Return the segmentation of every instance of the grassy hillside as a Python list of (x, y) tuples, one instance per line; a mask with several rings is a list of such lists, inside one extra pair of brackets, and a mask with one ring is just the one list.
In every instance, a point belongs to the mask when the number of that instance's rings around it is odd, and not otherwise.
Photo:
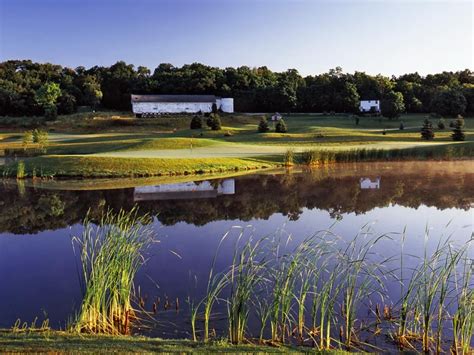
[[(397, 120), (375, 117), (362, 117), (357, 126), (353, 116), (345, 115), (326, 116), (311, 114), (294, 114), (284, 117), (288, 127), (288, 133), (275, 133), (273, 129), (266, 133), (257, 133), (257, 126), (261, 115), (222, 115), (222, 131), (212, 131), (206, 127), (200, 130), (189, 130), (190, 116), (168, 116), (157, 118), (135, 119), (127, 113), (103, 113), (94, 114), (79, 114), (61, 117), (43, 128), (49, 130), (49, 143), (46, 154), (40, 157), (20, 159), (25, 161), (27, 173), (35, 172), (42, 175), (81, 176), (89, 177), (100, 176), (144, 176), (205, 173), (271, 167), (282, 163), (284, 154), (289, 148), (298, 153), (309, 149), (338, 152), (360, 149), (392, 151), (409, 148), (411, 157), (416, 157), (419, 150), (421, 159), (429, 158), (431, 150), (433, 158), (454, 157), (471, 157), (474, 146), (474, 118), (467, 118), (465, 122), (466, 142), (452, 142), (449, 120), (445, 120), (447, 128), (443, 130), (435, 129), (434, 141), (422, 141), (419, 131), (423, 121), (428, 115), (406, 115)], [(17, 154), (23, 155), (22, 135), (26, 128), (4, 129), (0, 133), (0, 155), (6, 150), (17, 149)], [(14, 175), (16, 165), (12, 164), (3, 168), (3, 174)], [(25, 150), (35, 149), (35, 144), (29, 144)], [(405, 130), (399, 130), (400, 120), (405, 125)], [(392, 159), (388, 153), (383, 159)], [(438, 121), (433, 120), (434, 127)]]

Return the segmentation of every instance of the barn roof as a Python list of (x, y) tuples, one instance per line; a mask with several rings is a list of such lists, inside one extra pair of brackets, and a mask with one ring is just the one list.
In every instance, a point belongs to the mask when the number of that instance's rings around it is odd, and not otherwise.
[(216, 102), (216, 96), (212, 95), (133, 95), (132, 93), (131, 98), (132, 103), (135, 102), (152, 102), (173, 103), (180, 102), (193, 103), (197, 103), (201, 102), (206, 103), (212, 103)]

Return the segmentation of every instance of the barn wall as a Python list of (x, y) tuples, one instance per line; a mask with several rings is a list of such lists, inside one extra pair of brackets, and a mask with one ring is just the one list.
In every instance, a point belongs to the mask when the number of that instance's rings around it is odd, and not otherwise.
[(363, 100), (365, 101), (360, 101), (360, 110), (363, 111), (370, 111), (370, 109), (373, 105), (374, 106), (378, 109), (376, 110), (380, 110), (380, 101), (378, 100)]
[(206, 103), (165, 103), (143, 102), (136, 102), (132, 104), (133, 113), (137, 114), (150, 113), (195, 113), (200, 111), (203, 112), (212, 112), (212, 102)]

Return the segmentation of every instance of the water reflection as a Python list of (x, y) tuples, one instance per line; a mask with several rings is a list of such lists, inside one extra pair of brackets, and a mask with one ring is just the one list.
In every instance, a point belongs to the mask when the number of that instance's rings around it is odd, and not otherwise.
[(106, 208), (119, 209), (130, 209), (137, 203), (141, 212), (153, 215), (164, 225), (173, 225), (180, 222), (201, 225), (220, 220), (234, 220), (249, 221), (253, 219), (267, 219), (275, 213), (280, 213), (292, 220), (298, 220), (304, 209), (316, 209), (328, 211), (333, 218), (340, 219), (347, 213), (363, 214), (375, 209), (392, 205), (416, 208), (422, 205), (435, 207), (442, 210), (450, 208), (468, 210), (474, 202), (474, 168), (472, 163), (453, 162), (449, 163), (435, 163), (419, 167), (421, 163), (381, 164), (364, 164), (334, 168), (330, 170), (317, 170), (300, 173), (280, 173), (249, 175), (228, 179), (110, 190), (78, 191), (45, 190), (40, 188), (19, 186), (10, 182), (4, 182), (0, 196), (0, 232), (9, 232), (17, 234), (33, 233), (61, 228), (80, 222), (89, 210), (92, 216), (98, 218)]
[(235, 179), (225, 179), (221, 181), (218, 180), (210, 181), (188, 182), (172, 184), (166, 184), (151, 186), (142, 186), (134, 188), (134, 196), (133, 198), (135, 202), (140, 201), (176, 200), (185, 199), (190, 199), (215, 198), (221, 195), (235, 195)]

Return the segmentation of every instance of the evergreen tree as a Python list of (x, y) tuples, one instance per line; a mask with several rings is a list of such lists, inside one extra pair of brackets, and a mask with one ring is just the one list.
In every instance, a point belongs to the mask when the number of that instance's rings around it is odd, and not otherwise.
[(268, 132), (270, 128), (269, 127), (267, 118), (264, 116), (263, 115), (259, 123), (258, 128), (258, 132), (263, 133)]
[(212, 130), (220, 130), (221, 128), (221, 121), (219, 115), (214, 113), (211, 113), (209, 117), (207, 118), (206, 123)]
[(190, 129), (201, 129), (202, 127), (202, 121), (200, 117), (196, 115), (192, 118), (190, 125)]
[(276, 123), (275, 130), (276, 132), (281, 133), (286, 133), (287, 131), (287, 126), (284, 120), (282, 119), (281, 119)]
[(426, 140), (433, 140), (434, 138), (434, 133), (432, 124), (430, 120), (426, 119), (425, 120), (421, 130), (421, 137)]
[(454, 141), (463, 141), (465, 140), (464, 125), (464, 120), (460, 118), (457, 118), (454, 123), (453, 132), (451, 136)]

